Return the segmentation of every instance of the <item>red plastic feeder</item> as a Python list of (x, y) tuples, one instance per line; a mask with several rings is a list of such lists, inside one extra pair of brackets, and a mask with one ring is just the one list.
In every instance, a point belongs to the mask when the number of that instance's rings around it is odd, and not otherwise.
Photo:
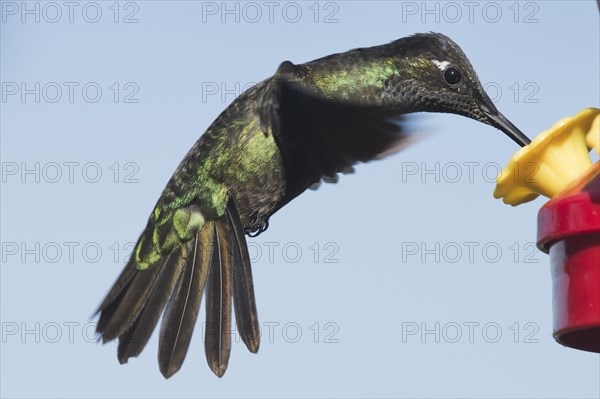
[(562, 345), (581, 350), (600, 353), (600, 162), (597, 162), (581, 177), (543, 206), (538, 213), (538, 234), (537, 245), (540, 250), (550, 254), (553, 286), (554, 339)]

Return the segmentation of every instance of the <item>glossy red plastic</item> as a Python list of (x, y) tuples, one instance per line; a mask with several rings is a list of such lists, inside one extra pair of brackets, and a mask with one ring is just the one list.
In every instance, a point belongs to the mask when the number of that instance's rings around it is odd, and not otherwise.
[(537, 244), (540, 250), (550, 254), (553, 287), (554, 335), (557, 342), (572, 348), (600, 353), (600, 162), (597, 162), (582, 176), (541, 208), (538, 214), (538, 239)]

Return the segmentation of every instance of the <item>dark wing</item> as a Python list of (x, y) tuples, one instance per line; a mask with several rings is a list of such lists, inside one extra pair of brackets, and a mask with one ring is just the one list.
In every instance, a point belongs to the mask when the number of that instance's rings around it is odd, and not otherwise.
[(271, 86), (272, 105), (262, 113), (262, 122), (269, 126), (281, 150), (285, 165), (288, 196), (292, 199), (310, 186), (322, 179), (328, 182), (337, 180), (336, 173), (352, 170), (352, 166), (358, 162), (366, 162), (397, 151), (408, 143), (410, 136), (402, 130), (397, 111), (380, 105), (372, 106), (330, 99), (314, 89), (307, 88), (297, 81), (284, 76), (274, 78)]

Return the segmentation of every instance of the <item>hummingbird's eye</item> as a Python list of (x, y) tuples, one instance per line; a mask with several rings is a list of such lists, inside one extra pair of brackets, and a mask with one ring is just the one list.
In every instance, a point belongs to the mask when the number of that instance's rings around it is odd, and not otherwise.
[(461, 82), (462, 78), (462, 76), (461, 71), (454, 67), (448, 67), (444, 72), (444, 79), (447, 84), (451, 85), (455, 85)]

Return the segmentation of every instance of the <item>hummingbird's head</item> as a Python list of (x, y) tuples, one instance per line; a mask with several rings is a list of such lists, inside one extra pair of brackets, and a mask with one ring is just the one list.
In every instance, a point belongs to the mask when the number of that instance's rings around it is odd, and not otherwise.
[(394, 54), (393, 58), (397, 68), (398, 74), (392, 77), (386, 82), (383, 95), (385, 101), (391, 104), (398, 104), (409, 112), (444, 112), (462, 115), (498, 128), (522, 147), (531, 142), (521, 131), (499, 112), (485, 91), (467, 57), (456, 43), (446, 36), (438, 33), (414, 35), (392, 43)]

